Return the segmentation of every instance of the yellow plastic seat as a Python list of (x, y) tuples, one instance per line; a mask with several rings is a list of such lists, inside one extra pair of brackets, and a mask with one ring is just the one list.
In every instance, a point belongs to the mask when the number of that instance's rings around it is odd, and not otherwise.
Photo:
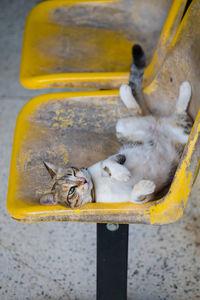
[[(106, 88), (111, 89), (119, 87), (121, 83), (125, 83), (128, 79), (131, 60), (131, 48), (134, 43), (140, 43), (144, 48), (148, 63), (153, 55), (161, 30), (164, 24), (172, 2), (168, 0), (145, 0), (137, 0), (133, 1), (125, 0), (71, 1), (56, 0), (42, 2), (33, 9), (26, 20), (21, 66), (20, 81), (24, 87), (34, 89), (57, 87), (100, 88)], [(170, 11), (166, 24), (163, 30), (162, 39), (159, 47), (167, 49), (168, 40), (176, 31), (185, 6), (186, 0), (175, 0)]]
[(172, 222), (181, 217), (196, 175), (197, 160), (195, 154), (199, 145), (200, 121), (200, 114), (198, 117), (180, 165), (167, 196), (160, 200), (142, 205), (137, 205), (129, 203), (123, 204), (87, 204), (81, 208), (73, 210), (62, 206), (43, 206), (39, 204), (39, 197), (51, 188), (50, 177), (43, 165), (43, 159), (60, 166), (66, 165), (68, 162), (73, 165), (86, 167), (116, 152), (120, 146), (115, 137), (115, 124), (118, 118), (128, 115), (118, 96), (118, 91), (96, 91), (94, 92), (82, 92), (60, 93), (38, 96), (27, 103), (19, 115), (16, 126), (13, 149), (8, 196), (8, 213), (17, 220), (27, 222), (50, 221), (71, 221), (94, 222), (133, 223), (159, 224)]
[[(46, 160), (61, 166), (68, 163), (79, 166), (87, 166), (115, 152), (119, 146), (114, 133), (114, 127), (117, 120), (128, 114), (119, 99), (118, 91), (100, 91), (60, 93), (39, 96), (28, 102), (20, 113), (17, 121), (13, 147), (8, 194), (8, 211), (11, 216), (19, 221), (28, 222), (51, 221), (76, 221), (104, 223), (110, 222), (115, 223), (129, 223), (162, 224), (173, 222), (179, 219), (182, 215), (187, 202), (193, 184), (198, 174), (200, 162), (200, 111), (197, 115), (199, 109), (200, 55), (200, 19), (199, 0), (194, 0), (190, 6), (175, 35), (171, 35), (170, 31), (167, 40), (171, 42), (166, 49), (158, 48), (150, 65), (146, 70), (144, 84), (144, 91), (147, 103), (154, 114), (163, 115), (169, 114), (173, 109), (178, 93), (179, 84), (188, 79), (192, 86), (192, 97), (189, 109), (189, 113), (196, 119), (192, 131), (173, 181), (167, 195), (161, 199), (141, 205), (128, 203), (122, 204), (88, 204), (77, 210), (73, 210), (60, 206), (40, 206), (39, 197), (51, 187), (49, 176), (43, 166), (42, 161)], [(161, 62), (158, 56), (162, 57)]]

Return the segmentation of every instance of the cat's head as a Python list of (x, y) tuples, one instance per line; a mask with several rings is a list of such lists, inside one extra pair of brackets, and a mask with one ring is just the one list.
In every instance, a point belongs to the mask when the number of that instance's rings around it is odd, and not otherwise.
[(47, 169), (53, 180), (53, 185), (50, 193), (43, 195), (40, 199), (40, 203), (44, 205), (54, 205), (59, 204), (64, 205), (71, 208), (76, 208), (80, 207), (85, 204), (93, 201), (93, 185), (91, 177), (87, 169), (83, 168), (79, 169), (74, 167), (66, 167), (65, 169), (57, 168), (52, 164), (45, 162), (43, 163)]

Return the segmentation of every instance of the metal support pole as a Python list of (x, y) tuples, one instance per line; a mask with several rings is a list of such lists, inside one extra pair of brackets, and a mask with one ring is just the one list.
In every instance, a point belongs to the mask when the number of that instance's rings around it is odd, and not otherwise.
[(125, 224), (121, 225), (113, 224), (97, 224), (97, 300), (127, 300), (127, 270), (128, 248), (128, 233), (129, 225)]

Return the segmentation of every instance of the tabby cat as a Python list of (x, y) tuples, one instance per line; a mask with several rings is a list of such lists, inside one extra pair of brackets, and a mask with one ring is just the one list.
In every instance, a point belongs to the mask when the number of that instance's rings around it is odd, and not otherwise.
[(45, 165), (53, 180), (53, 186), (50, 193), (43, 195), (40, 199), (40, 203), (44, 205), (51, 205), (60, 204), (72, 208), (80, 207), (86, 203), (94, 202), (101, 203), (111, 203), (130, 202), (140, 204), (154, 199), (157, 194), (170, 184), (180, 159), (185, 144), (186, 144), (192, 125), (192, 121), (186, 112), (191, 96), (191, 87), (188, 81), (183, 82), (180, 87), (179, 94), (173, 114), (168, 117), (158, 117), (150, 115), (143, 98), (142, 89), (142, 81), (145, 65), (145, 59), (143, 51), (139, 45), (135, 45), (132, 50), (133, 56), (133, 63), (131, 67), (131, 72), (129, 85), (123, 84), (120, 89), (120, 96), (125, 106), (129, 109), (131, 116), (119, 120), (116, 125), (116, 133), (117, 137), (123, 145), (120, 149), (118, 153), (113, 155), (102, 161), (98, 162), (87, 169), (82, 168), (68, 167), (61, 169), (45, 161)]

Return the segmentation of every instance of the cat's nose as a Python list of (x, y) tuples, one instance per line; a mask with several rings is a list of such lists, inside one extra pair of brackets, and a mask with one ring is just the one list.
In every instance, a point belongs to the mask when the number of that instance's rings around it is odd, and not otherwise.
[(83, 185), (88, 182), (87, 181), (84, 177), (80, 177), (78, 178), (80, 183), (78, 184)]

